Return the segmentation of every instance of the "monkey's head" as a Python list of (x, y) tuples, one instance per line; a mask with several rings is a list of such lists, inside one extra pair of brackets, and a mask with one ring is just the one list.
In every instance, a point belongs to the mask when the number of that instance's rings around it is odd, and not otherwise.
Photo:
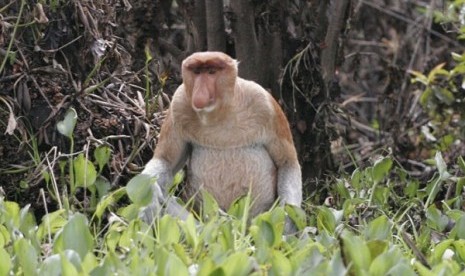
[(192, 108), (196, 111), (210, 112), (216, 109), (221, 105), (228, 103), (233, 95), (238, 71), (237, 61), (225, 54), (220, 52), (197, 52), (186, 58), (182, 63), (182, 77), (188, 99), (191, 100)]

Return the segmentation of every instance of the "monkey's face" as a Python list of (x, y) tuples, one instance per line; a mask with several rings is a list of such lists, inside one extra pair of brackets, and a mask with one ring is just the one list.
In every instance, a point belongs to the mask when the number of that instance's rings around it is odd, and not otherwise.
[(215, 52), (200, 52), (195, 53), (184, 60), (182, 66), (182, 72), (183, 82), (185, 86), (187, 95), (191, 102), (192, 108), (197, 112), (211, 112), (217, 109), (219, 105), (223, 104), (228, 101), (234, 92), (235, 83), (237, 76), (237, 62), (226, 54)]

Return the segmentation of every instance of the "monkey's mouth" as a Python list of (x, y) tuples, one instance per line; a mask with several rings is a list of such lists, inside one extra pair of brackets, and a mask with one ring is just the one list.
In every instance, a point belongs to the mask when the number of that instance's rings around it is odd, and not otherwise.
[(209, 113), (215, 110), (217, 105), (213, 102), (210, 103), (204, 107), (200, 108), (196, 107), (193, 103), (192, 108), (193, 108), (195, 112), (202, 112)]

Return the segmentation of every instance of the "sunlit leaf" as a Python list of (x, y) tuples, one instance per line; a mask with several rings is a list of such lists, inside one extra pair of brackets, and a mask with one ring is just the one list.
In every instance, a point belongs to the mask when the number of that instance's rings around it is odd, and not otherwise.
[(440, 175), (441, 180), (445, 180), (447, 179), (451, 176), (448, 172), (447, 170), (447, 166), (442, 156), (441, 152), (437, 151), (435, 157), (435, 161), (438, 171)]
[(350, 264), (356, 275), (360, 275), (367, 272), (371, 263), (372, 258), (369, 249), (362, 239), (358, 236), (356, 236), (351, 233), (347, 231), (344, 231), (342, 237), (343, 242), (342, 246), (342, 250), (344, 255), (344, 258), (348, 264)]
[(116, 202), (123, 196), (126, 194), (126, 187), (122, 187), (118, 189), (105, 196), (101, 199), (97, 205), (94, 215), (95, 216), (100, 220), (102, 217), (105, 210)]
[(433, 250), (432, 251), (431, 256), (432, 262), (433, 264), (441, 262), (443, 258), (444, 253), (451, 245), (453, 241), (452, 239), (448, 239), (442, 241), (436, 245), (435, 245)]
[(388, 239), (391, 234), (391, 224), (386, 216), (380, 216), (369, 223), (367, 228), (365, 230), (365, 235), (367, 239), (372, 240), (383, 240)]
[(39, 274), (42, 275), (55, 275), (57, 276), (62, 275), (62, 271), (61, 266), (62, 268), (60, 254), (55, 254), (48, 257), (44, 260), (42, 262), (40, 266)]
[(360, 191), (362, 187), (361, 186), (361, 181), (362, 175), (361, 171), (357, 168), (352, 172), (351, 179), (351, 183), (354, 188), (358, 191)]
[(465, 239), (459, 239), (461, 240), (456, 240), (452, 243), (455, 249), (455, 251), (462, 261), (463, 262), (465, 262)]
[(324, 207), (320, 207), (319, 210), (317, 217), (317, 226), (320, 232), (321, 231), (326, 231), (331, 234), (335, 232), (334, 231), (336, 226), (336, 220), (333, 214), (328, 208)]
[(418, 71), (410, 70), (408, 72), (415, 77), (411, 79), (413, 83), (418, 82), (419, 82), (425, 85), (429, 84), (428, 83), (428, 78), (422, 73)]
[(252, 269), (252, 265), (248, 255), (244, 252), (237, 252), (229, 256), (222, 265), (222, 267), (225, 273), (225, 275), (248, 275)]
[(101, 173), (105, 165), (108, 164), (109, 161), (111, 156), (111, 150), (109, 146), (103, 145), (105, 146), (100, 146), (95, 149), (94, 153), (94, 157), (97, 162), (99, 171), (99, 173)]
[(64, 227), (62, 233), (63, 249), (70, 249), (76, 251), (79, 255), (82, 260), (87, 253), (93, 249), (94, 240), (90, 232), (88, 224), (87, 219), (83, 214), (75, 213), (77, 214), (72, 215), (68, 222)]
[(61, 209), (45, 215), (42, 219), (42, 221), (38, 228), (37, 235), (38, 239), (40, 240), (50, 235), (50, 237), (54, 237), (53, 236), (57, 231), (61, 230), (66, 223), (68, 221), (63, 216), (66, 210), (65, 209)]
[(179, 242), (180, 236), (180, 230), (176, 219), (170, 216), (165, 215), (160, 221), (159, 224), (159, 232), (161, 244), (173, 244)]
[(456, 222), (451, 232), (451, 234), (455, 234), (457, 239), (465, 239), (465, 215), (462, 215)]
[(57, 130), (63, 135), (71, 139), (73, 134), (74, 129), (77, 121), (77, 114), (74, 108), (69, 108), (63, 120), (58, 122), (57, 125)]
[(163, 248), (159, 248), (155, 256), (155, 260), (157, 265), (157, 270), (156, 275), (161, 276), (168, 275), (172, 275), (181, 276), (188, 275), (188, 271), (186, 265), (175, 255), (170, 253)]
[(4, 246), (0, 246), (0, 274), (1, 276), (6, 275), (10, 275), (10, 270), (12, 267), (12, 263), (11, 258), (7, 251), (2, 247)]
[(457, 163), (459, 166), (463, 174), (464, 172), (465, 174), (465, 161), (463, 157), (461, 156), (460, 155), (457, 159)]
[[(66, 251), (61, 253), (60, 256), (62, 272), (61, 275), (66, 276), (71, 276), (78, 275), (78, 271), (74, 264), (77, 262), (79, 265), (81, 261), (79, 257), (74, 251), (70, 250), (66, 250)], [(79, 260), (72, 261), (76, 256)]]
[(75, 182), (76, 187), (86, 187), (90, 186), (94, 184), (97, 176), (97, 173), (94, 166), (90, 161), (86, 159), (83, 153), (80, 153), (74, 160), (73, 164), (74, 168)]
[(14, 251), (20, 265), (23, 271), (24, 275), (37, 275), (38, 261), (38, 254), (35, 248), (31, 244), (30, 242), (23, 238), (22, 238), (14, 242)]
[(447, 225), (449, 221), (448, 217), (444, 215), (433, 205), (432, 205), (427, 209), (426, 216), (428, 225), (434, 229), (440, 232), (444, 230)]
[(286, 213), (287, 213), (289, 217), (299, 230), (301, 230), (305, 228), (307, 224), (307, 216), (304, 210), (296, 206), (287, 204), (285, 207)]
[(388, 157), (385, 157), (381, 159), (376, 161), (373, 167), (372, 172), (373, 176), (373, 180), (375, 183), (379, 183), (381, 181), (387, 176), (391, 169), (393, 163), (392, 159)]
[(154, 182), (154, 178), (148, 175), (144, 174), (139, 174), (131, 179), (127, 185), (126, 188), (127, 193), (131, 201), (141, 206), (145, 206), (149, 204), (152, 200), (152, 186)]
[(291, 263), (289, 259), (281, 252), (276, 250), (273, 250), (271, 259), (272, 268), (271, 269), (274, 273), (274, 275), (291, 275), (292, 269)]

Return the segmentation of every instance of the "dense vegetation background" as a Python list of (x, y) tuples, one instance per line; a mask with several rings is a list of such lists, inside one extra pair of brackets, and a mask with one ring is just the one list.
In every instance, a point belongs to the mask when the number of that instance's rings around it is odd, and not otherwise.
[[(0, 5), (0, 276), (15, 272), (31, 275), (38, 273), (56, 274), (155, 273), (240, 275), (253, 273), (286, 275), (307, 273), (334, 274), (457, 274), (465, 268), (464, 160), (465, 152), (465, 44), (465, 1), (340, 0), (330, 1), (255, 1), (251, 0), (119, 1), (42, 1), (12, 0)], [(303, 170), (305, 197), (304, 211), (277, 208), (247, 224), (247, 197), (229, 209), (229, 215), (219, 214), (214, 201), (206, 200), (197, 225), (191, 219), (184, 223), (166, 216), (149, 227), (137, 218), (137, 211), (148, 201), (145, 180), (135, 177), (150, 158), (171, 96), (180, 82), (179, 68), (181, 60), (193, 51), (216, 50), (226, 52), (240, 61), (240, 76), (260, 82), (280, 101), (290, 121)], [(301, 231), (297, 236), (281, 237), (285, 212), (295, 220)]]

